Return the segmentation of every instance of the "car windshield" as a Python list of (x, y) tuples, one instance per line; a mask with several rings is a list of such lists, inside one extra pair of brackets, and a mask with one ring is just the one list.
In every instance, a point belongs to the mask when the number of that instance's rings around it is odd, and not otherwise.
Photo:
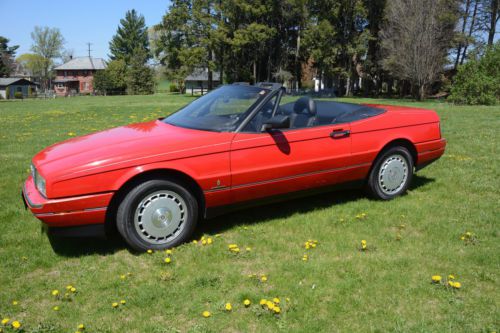
[(254, 105), (262, 100), (271, 90), (245, 85), (225, 85), (197, 99), (183, 108), (163, 120), (166, 123), (176, 126), (195, 129), (214, 131), (234, 131), (237, 127), (248, 115)]

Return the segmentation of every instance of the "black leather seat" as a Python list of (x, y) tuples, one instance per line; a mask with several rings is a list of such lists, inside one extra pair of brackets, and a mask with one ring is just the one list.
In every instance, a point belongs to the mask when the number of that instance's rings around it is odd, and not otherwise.
[(298, 128), (311, 127), (315, 125), (317, 120), (316, 116), (317, 112), (316, 107), (316, 103), (309, 97), (302, 97), (295, 102), (293, 112), (290, 116), (290, 128)]

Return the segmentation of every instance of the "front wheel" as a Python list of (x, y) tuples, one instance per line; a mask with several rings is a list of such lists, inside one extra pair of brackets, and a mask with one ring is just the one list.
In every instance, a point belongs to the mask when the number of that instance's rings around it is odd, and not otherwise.
[(373, 197), (384, 200), (389, 200), (406, 192), (413, 176), (413, 159), (408, 150), (404, 147), (392, 147), (380, 155), (375, 162), (368, 179), (368, 190)]
[(124, 198), (117, 209), (117, 228), (124, 239), (135, 250), (142, 251), (153, 249), (159, 250), (176, 246), (187, 240), (194, 230), (198, 217), (198, 206), (196, 198), (186, 188), (175, 182), (167, 180), (156, 179), (143, 182), (131, 190)]

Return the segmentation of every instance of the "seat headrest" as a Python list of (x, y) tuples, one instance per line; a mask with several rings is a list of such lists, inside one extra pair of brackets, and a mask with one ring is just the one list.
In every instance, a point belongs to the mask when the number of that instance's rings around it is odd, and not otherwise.
[(305, 111), (304, 110), (308, 113), (312, 115), (316, 115), (316, 104), (313, 99), (310, 99), (312, 98), (305, 96), (307, 97), (302, 97), (295, 102), (294, 107), (294, 112), (297, 113), (302, 113)]

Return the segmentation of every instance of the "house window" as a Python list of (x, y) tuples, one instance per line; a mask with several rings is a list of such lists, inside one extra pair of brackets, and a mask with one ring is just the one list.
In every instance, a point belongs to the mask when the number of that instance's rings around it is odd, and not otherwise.
[(64, 77), (67, 77), (67, 71), (64, 71)]
[(83, 82), (82, 85), (82, 90), (86, 91), (87, 89), (88, 91), (88, 83), (87, 82)]

